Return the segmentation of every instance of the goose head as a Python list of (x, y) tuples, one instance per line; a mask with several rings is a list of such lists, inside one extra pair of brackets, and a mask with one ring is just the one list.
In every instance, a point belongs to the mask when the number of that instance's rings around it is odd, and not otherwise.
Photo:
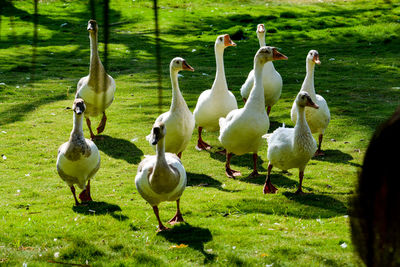
[(98, 31), (98, 25), (96, 21), (92, 19), (88, 21), (88, 24), (87, 29), (89, 32), (90, 33), (97, 33)]
[(321, 61), (319, 59), (319, 54), (317, 50), (310, 50), (307, 56), (307, 61), (309, 62), (313, 62), (319, 65), (321, 64)]
[(215, 45), (216, 48), (220, 48), (224, 49), (229, 46), (236, 46), (236, 43), (233, 42), (230, 37), (229, 34), (224, 34), (226, 35), (222, 35), (218, 36), (216, 40)]
[(302, 91), (300, 92), (299, 92), (297, 96), (295, 101), (298, 106), (303, 107), (307, 107), (305, 106), (311, 107), (317, 109), (319, 108), (319, 106), (313, 102), (310, 96), (307, 92)]
[(153, 126), (151, 134), (151, 143), (152, 145), (156, 145), (161, 139), (163, 139), (166, 134), (166, 128), (164, 123), (162, 122), (156, 122)]
[(72, 110), (76, 113), (74, 114), (81, 115), (82, 115), (86, 109), (86, 106), (83, 99), (79, 98), (78, 98), (74, 100)]
[(281, 53), (277, 51), (277, 48), (269, 46), (263, 46), (265, 47), (261, 47), (257, 52), (255, 58), (255, 60), (259, 61), (261, 64), (265, 64), (267, 61), (280, 60), (287, 60), (288, 58), (284, 55)]
[(265, 28), (264, 24), (259, 24), (257, 25), (257, 29), (256, 31), (258, 39), (264, 38), (265, 36)]
[(186, 60), (180, 57), (175, 57), (175, 58), (171, 60), (170, 67), (170, 69), (177, 72), (183, 70), (194, 71), (194, 69), (188, 64), (187, 64)]

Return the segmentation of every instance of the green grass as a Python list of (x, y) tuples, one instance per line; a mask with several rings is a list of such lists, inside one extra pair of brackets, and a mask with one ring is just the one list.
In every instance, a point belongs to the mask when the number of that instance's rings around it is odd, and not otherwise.
[[(170, 233), (155, 234), (157, 223), (151, 207), (137, 193), (134, 182), (137, 166), (144, 154), (154, 153), (145, 138), (160, 110), (158, 106), (153, 13), (151, 1), (110, 0), (110, 35), (108, 67), (117, 84), (116, 100), (107, 111), (108, 119), (104, 140), (97, 142), (102, 158), (102, 166), (92, 183), (94, 203), (87, 207), (74, 207), (70, 190), (57, 174), (55, 166), (58, 147), (68, 139), (72, 124), (72, 112), (65, 107), (71, 107), (78, 80), (89, 72), (89, 40), (85, 28), (91, 13), (86, 1), (39, 1), (38, 44), (33, 49), (33, 1), (16, 1), (2, 6), (0, 30), (0, 82), (6, 84), (0, 85), (0, 154), (7, 157), (0, 161), (0, 263), (12, 266), (24, 263), (34, 266), (53, 263), (126, 266), (139, 265), (154, 266), (222, 265), (327, 266), (352, 266), (360, 264), (351, 244), (347, 202), (354, 192), (356, 176), (369, 140), (375, 128), (390, 115), (400, 103), (400, 62), (399, 58), (400, 6), (399, 1), (222, 1), (159, 1), (163, 100), (162, 112), (169, 108), (171, 94), (168, 69), (169, 61), (176, 56), (184, 57), (195, 69), (194, 73), (184, 72), (179, 84), (192, 111), (200, 93), (211, 86), (215, 73), (213, 44), (218, 34), (239, 32), (245, 39), (236, 41), (237, 47), (225, 50), (225, 65), (228, 84), (242, 106), (239, 89), (251, 68), (254, 55), (258, 48), (255, 30), (257, 23), (265, 23), (267, 31), (267, 44), (277, 46), (290, 60), (274, 63), (284, 82), (281, 100), (272, 108), (270, 132), (283, 123), (292, 127), (289, 111), (305, 75), (305, 56), (310, 49), (318, 49), (322, 65), (315, 68), (315, 90), (326, 98), (333, 116), (322, 145), (327, 156), (311, 160), (306, 168), (304, 184), (305, 196), (294, 195), (298, 180), (297, 170), (290, 170), (290, 176), (274, 168), (272, 178), (279, 190), (276, 195), (262, 195), (262, 189), (267, 165), (266, 144), (261, 148), (259, 163), (262, 176), (255, 179), (244, 178), (251, 172), (251, 155), (235, 156), (231, 164), (244, 174), (243, 178), (231, 180), (224, 175), (224, 158), (215, 153), (197, 152), (194, 148), (196, 136), (182, 156), (189, 180), (181, 202), (183, 215), (187, 223), (175, 226)], [(161, 203), (160, 208), (161, 219), (166, 222), (175, 212), (175, 203)], [(218, 133), (205, 133), (205, 140), (216, 146)], [(97, 5), (96, 15), (102, 35), (102, 9)], [(173, 248), (182, 243), (188, 247)], [(346, 249), (340, 246), (345, 241)]]

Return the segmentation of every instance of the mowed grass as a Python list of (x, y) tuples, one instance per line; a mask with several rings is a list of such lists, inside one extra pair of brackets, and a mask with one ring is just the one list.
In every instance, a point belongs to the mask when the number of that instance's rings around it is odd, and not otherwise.
[[(71, 107), (78, 79), (88, 74), (89, 62), (89, 41), (86, 26), (92, 14), (86, 1), (38, 1), (38, 43), (33, 47), (33, 1), (7, 1), (1, 8), (0, 41), (0, 186), (0, 263), (12, 266), (26, 263), (35, 267), (54, 263), (108, 266), (157, 265), (200, 265), (349, 266), (361, 264), (353, 250), (348, 219), (348, 201), (354, 192), (356, 178), (369, 139), (376, 127), (390, 115), (399, 104), (400, 90), (399, 48), (400, 18), (400, 5), (398, 1), (221, 1), (159, 1), (159, 14), (162, 73), (162, 107), (158, 106), (154, 27), (152, 1), (110, 1), (110, 37), (108, 47), (108, 71), (116, 79), (117, 89), (114, 102), (107, 111), (108, 120), (104, 140), (96, 142), (102, 157), (101, 168), (92, 182), (92, 195), (95, 202), (86, 207), (75, 207), (71, 191), (58, 175), (55, 166), (58, 147), (68, 140), (72, 125), (72, 112), (65, 107)], [(145, 138), (158, 114), (169, 109), (171, 94), (168, 67), (172, 57), (181, 56), (196, 70), (192, 73), (181, 72), (180, 86), (189, 107), (193, 110), (200, 92), (211, 87), (215, 75), (214, 42), (217, 35), (227, 33), (238, 37), (237, 46), (225, 49), (225, 68), (228, 85), (243, 107), (239, 90), (252, 66), (253, 58), (258, 46), (255, 30), (258, 23), (265, 23), (267, 31), (267, 44), (278, 47), (290, 60), (274, 63), (283, 78), (284, 85), (281, 98), (271, 111), (271, 132), (283, 123), (291, 127), (290, 108), (305, 76), (305, 56), (310, 49), (318, 49), (322, 63), (315, 71), (315, 90), (328, 101), (332, 117), (323, 144), (326, 156), (312, 159), (307, 166), (303, 183), (306, 196), (294, 195), (298, 182), (298, 170), (290, 170), (289, 175), (273, 168), (272, 181), (280, 190), (275, 195), (262, 195), (262, 188), (268, 163), (266, 142), (259, 153), (259, 166), (262, 176), (254, 179), (245, 178), (251, 171), (251, 155), (235, 156), (232, 161), (232, 167), (243, 172), (243, 177), (235, 180), (229, 179), (224, 174), (224, 158), (214, 152), (195, 151), (196, 131), (182, 159), (188, 175), (188, 185), (181, 199), (181, 207), (186, 223), (174, 226), (171, 232), (156, 234), (157, 223), (151, 207), (139, 196), (134, 184), (137, 165), (145, 154), (154, 154)], [(175, 213), (175, 203), (162, 203), (159, 208), (162, 220), (166, 223)], [(103, 52), (102, 3), (96, 1), (96, 18), (100, 25), (100, 48)], [(205, 133), (203, 138), (218, 148), (218, 133)], [(90, 136), (85, 124), (85, 135)]]

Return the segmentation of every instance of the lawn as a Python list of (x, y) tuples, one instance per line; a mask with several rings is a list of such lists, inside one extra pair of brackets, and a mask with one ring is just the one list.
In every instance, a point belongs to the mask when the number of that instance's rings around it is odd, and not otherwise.
[[(400, 1), (291, 1), (211, 0), (199, 1), (169, 0), (159, 1), (159, 10), (162, 100), (159, 106), (153, 10), (151, 1), (110, 0), (109, 22), (108, 71), (116, 80), (117, 88), (114, 102), (107, 111), (108, 120), (103, 140), (96, 141), (102, 157), (101, 167), (91, 184), (94, 203), (84, 207), (75, 207), (72, 195), (68, 187), (58, 176), (55, 165), (58, 147), (68, 140), (72, 125), (71, 108), (78, 80), (89, 72), (89, 41), (86, 26), (91, 16), (89, 1), (43, 0), (38, 3), (37, 43), (34, 38), (34, 1), (2, 1), (0, 12), (0, 196), (0, 263), (12, 266), (26, 264), (30, 266), (53, 265), (57, 263), (68, 265), (124, 266), (141, 265), (152, 266), (225, 265), (256, 266), (353, 266), (361, 264), (352, 246), (347, 204), (355, 191), (356, 178), (372, 133), (400, 104)], [(139, 196), (134, 184), (137, 167), (144, 155), (155, 153), (145, 139), (157, 115), (169, 109), (171, 97), (171, 84), (169, 78), (169, 62), (173, 57), (182, 56), (196, 71), (192, 73), (184, 72), (179, 80), (181, 90), (192, 112), (200, 92), (211, 87), (215, 74), (214, 41), (219, 34), (230, 33), (238, 47), (227, 47), (224, 55), (226, 75), (229, 87), (237, 98), (239, 107), (243, 106), (239, 90), (252, 66), (258, 43), (255, 31), (258, 23), (265, 23), (267, 31), (267, 45), (277, 46), (290, 60), (274, 62), (284, 82), (281, 99), (271, 110), (271, 132), (283, 123), (291, 127), (290, 108), (305, 76), (305, 57), (310, 49), (318, 50), (322, 64), (315, 69), (315, 89), (327, 100), (332, 116), (322, 147), (327, 155), (311, 159), (306, 169), (302, 188), (307, 194), (300, 196), (294, 194), (298, 183), (298, 171), (294, 169), (285, 174), (274, 167), (271, 180), (279, 190), (277, 194), (263, 195), (262, 190), (268, 163), (266, 142), (259, 153), (259, 167), (262, 177), (246, 178), (252, 168), (252, 155), (233, 156), (232, 167), (241, 171), (244, 176), (234, 180), (226, 177), (224, 171), (224, 157), (214, 152), (199, 152), (194, 148), (197, 138), (196, 130), (182, 158), (188, 177), (188, 185), (181, 199), (181, 210), (186, 221), (165, 233), (156, 233), (157, 221), (150, 206)], [(102, 2), (94, 1), (96, 18), (100, 25), (100, 51), (104, 50)], [(175, 214), (175, 203), (163, 203), (159, 206), (161, 219), (165, 222)], [(218, 132), (206, 132), (203, 138), (218, 148)], [(85, 136), (89, 137), (89, 130), (84, 125)]]

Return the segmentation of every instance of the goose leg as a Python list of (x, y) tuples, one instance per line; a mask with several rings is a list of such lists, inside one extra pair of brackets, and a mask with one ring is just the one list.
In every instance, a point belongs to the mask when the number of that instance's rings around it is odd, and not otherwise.
[(304, 194), (304, 192), (302, 190), (302, 180), (303, 182), (304, 171), (299, 171), (299, 185), (297, 191), (294, 193), (299, 194)]
[(91, 128), (91, 122), (89, 118), (87, 116), (86, 121), (86, 122), (90, 132), (91, 140), (94, 140), (95, 138), (95, 136)]
[(211, 148), (211, 146), (202, 140), (201, 134), (202, 132), (202, 127), (198, 127), (198, 142), (196, 148), (198, 151), (205, 150), (210, 150)]
[(97, 128), (97, 134), (99, 134), (103, 132), (105, 128), (107, 119), (105, 112), (104, 110), (103, 115), (101, 121), (98, 127)]
[(267, 178), (264, 185), (263, 192), (264, 194), (271, 193), (276, 193), (277, 189), (278, 190), (271, 182), (271, 178), (270, 174), (273, 166), (271, 163), (269, 163), (267, 173)]
[(258, 156), (257, 153), (253, 153), (253, 172), (248, 176), (249, 178), (256, 177), (260, 175), (257, 170), (257, 160)]
[(169, 230), (169, 228), (165, 227), (162, 223), (159, 216), (159, 211), (157, 206), (154, 206), (152, 207), (157, 219), (159, 224), (158, 227), (157, 232), (166, 231), (164, 230)]
[(179, 207), (180, 199), (178, 199), (177, 201), (176, 199), (177, 206), (177, 210), (175, 215), (172, 219), (167, 222), (172, 225), (180, 222), (184, 222), (184, 220)]
[(86, 191), (87, 201), (93, 201), (91, 197), (90, 190), (90, 179), (89, 179), (86, 187)]
[(267, 109), (267, 115), (269, 116), (271, 110), (271, 106), (268, 106)]
[(79, 195), (79, 199), (80, 197), (81, 202), (88, 202), (93, 201), (90, 195), (90, 181), (89, 179), (86, 187)]
[(75, 200), (75, 205), (77, 206), (81, 205), (80, 204), (77, 199), (76, 195), (76, 191), (74, 186), (72, 186), (74, 185), (70, 186), (70, 188)]
[(237, 176), (241, 176), (241, 172), (239, 171), (234, 170), (230, 168), (230, 160), (232, 156), (232, 153), (230, 153), (226, 152), (226, 165), (225, 163), (226, 175), (230, 178), (235, 178)]
[(323, 138), (323, 134), (320, 134), (319, 137), (319, 143), (318, 148), (314, 155), (315, 156), (322, 156), (326, 154), (322, 151), (321, 150), (321, 146)]

